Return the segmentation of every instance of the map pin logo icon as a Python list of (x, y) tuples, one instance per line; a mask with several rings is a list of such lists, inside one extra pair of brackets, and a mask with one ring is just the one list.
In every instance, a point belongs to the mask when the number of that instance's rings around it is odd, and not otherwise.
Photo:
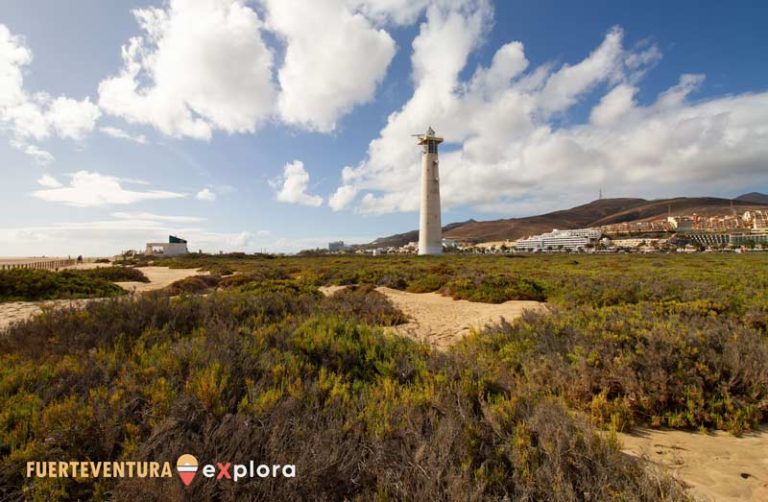
[(189, 486), (193, 480), (198, 470), (198, 461), (192, 454), (184, 454), (178, 458), (176, 466), (178, 474), (185, 486)]

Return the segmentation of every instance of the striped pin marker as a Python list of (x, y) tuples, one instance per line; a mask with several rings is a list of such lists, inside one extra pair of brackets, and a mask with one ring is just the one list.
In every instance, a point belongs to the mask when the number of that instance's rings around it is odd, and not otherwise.
[(185, 486), (189, 486), (193, 480), (198, 470), (198, 461), (192, 454), (183, 454), (178, 458), (176, 466), (178, 474)]

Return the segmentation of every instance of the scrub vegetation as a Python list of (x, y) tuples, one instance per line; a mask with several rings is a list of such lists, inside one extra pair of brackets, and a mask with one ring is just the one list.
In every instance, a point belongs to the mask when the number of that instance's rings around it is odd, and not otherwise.
[(43, 300), (106, 297), (123, 294), (126, 292), (112, 282), (130, 281), (149, 282), (146, 276), (139, 269), (119, 267), (102, 267), (85, 270), (65, 270), (57, 272), (45, 270), (25, 269), (17, 269), (0, 271), (0, 301), (32, 301)]
[[(112, 498), (117, 500), (201, 498), (275, 500), (687, 500), (681, 485), (641, 460), (621, 453), (614, 432), (637, 425), (723, 429), (738, 434), (765, 422), (768, 412), (768, 264), (758, 256), (627, 256), (495, 258), (447, 257), (438, 259), (329, 257), (292, 258), (193, 256), (166, 261), (165, 265), (237, 272), (226, 277), (215, 275), (194, 286), (176, 284), (165, 291), (92, 303), (81, 310), (47, 311), (0, 334), (0, 499)], [(515, 322), (484, 329), (443, 353), (385, 330), (406, 320), (375, 288), (377, 284), (410, 291), (431, 291), (476, 301), (497, 302), (513, 299), (546, 299), (552, 307), (547, 314), (527, 314)], [(27, 479), (23, 477), (28, 460), (146, 460), (174, 462), (181, 453), (192, 453), (203, 463), (222, 461), (296, 465), (296, 478), (241, 480), (238, 484), (199, 477), (186, 489), (178, 479)], [(331, 284), (355, 286), (325, 298), (317, 287)]]

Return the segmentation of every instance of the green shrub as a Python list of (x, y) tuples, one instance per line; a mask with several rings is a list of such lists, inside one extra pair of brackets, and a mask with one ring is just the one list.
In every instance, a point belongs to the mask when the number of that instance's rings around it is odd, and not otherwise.
[(0, 301), (24, 301), (47, 300), (63, 298), (82, 298), (114, 296), (126, 293), (123, 289), (105, 279), (86, 271), (67, 270), (59, 272), (54, 272), (45, 270), (15, 269), (14, 270), (0, 271)]
[(476, 302), (491, 303), (501, 303), (513, 300), (522, 300), (545, 301), (546, 297), (543, 287), (533, 280), (528, 278), (518, 278), (502, 275), (500, 276), (478, 276), (455, 279), (447, 283), (442, 289), (442, 293), (455, 299), (462, 299)]

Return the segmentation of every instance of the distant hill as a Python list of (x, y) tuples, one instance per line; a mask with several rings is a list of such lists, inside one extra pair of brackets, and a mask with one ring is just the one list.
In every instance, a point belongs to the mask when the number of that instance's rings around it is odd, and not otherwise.
[(736, 198), (736, 200), (753, 203), (762, 204), (768, 204), (768, 194), (765, 194), (757, 192), (749, 192), (751, 193), (744, 194)]
[[(651, 200), (636, 198), (620, 198), (596, 200), (586, 204), (567, 209), (535, 216), (485, 221), (470, 220), (463, 222), (453, 223), (443, 227), (443, 236), (450, 239), (479, 242), (513, 240), (532, 235), (548, 232), (555, 228), (566, 229), (593, 227), (628, 222), (654, 220), (666, 217), (671, 211), (671, 215), (688, 215), (695, 213), (701, 216), (709, 216), (730, 213), (732, 204), (734, 210), (741, 212), (751, 209), (768, 210), (768, 195), (757, 193), (749, 193), (732, 200), (712, 197), (683, 197), (667, 199)], [(401, 246), (418, 240), (418, 229), (405, 233), (379, 238), (363, 247), (376, 247)]]
[[(397, 247), (405, 245), (409, 243), (418, 241), (418, 230), (413, 230), (408, 232), (400, 234), (396, 234), (391, 236), (379, 238), (361, 247)], [(471, 224), (477, 223), (475, 220), (471, 219), (464, 222), (458, 222), (447, 225), (443, 227), (443, 234), (461, 226)]]

